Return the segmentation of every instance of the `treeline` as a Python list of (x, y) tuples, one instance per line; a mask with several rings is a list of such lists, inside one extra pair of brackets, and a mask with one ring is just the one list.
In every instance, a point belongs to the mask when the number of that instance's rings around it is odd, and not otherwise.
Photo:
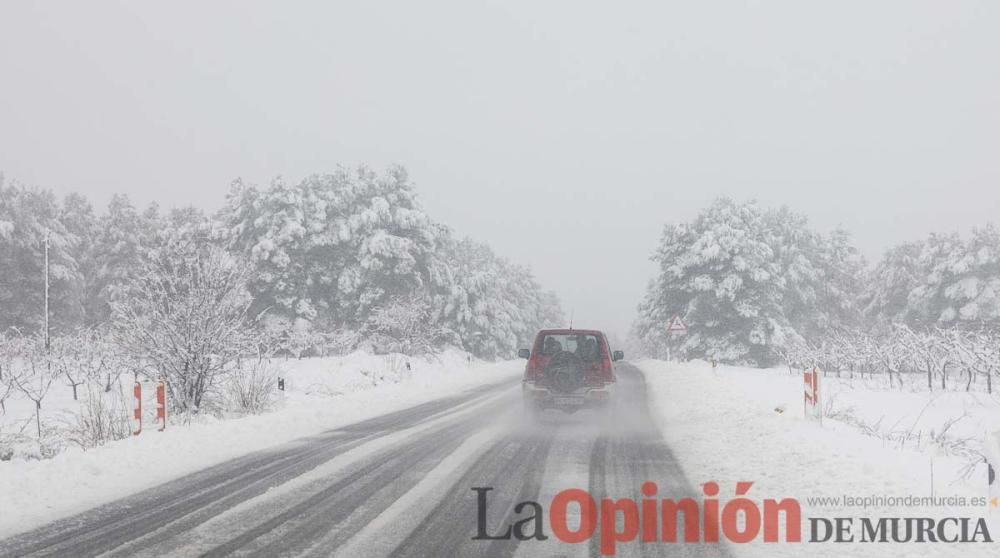
[[(731, 363), (767, 366), (787, 360), (790, 353), (802, 355), (801, 347), (832, 347), (848, 336), (896, 346), (901, 325), (921, 336), (954, 329), (955, 333), (940, 333), (954, 339), (989, 335), (1000, 322), (1000, 235), (991, 224), (975, 230), (967, 239), (955, 234), (932, 234), (925, 240), (891, 248), (874, 268), (866, 263), (842, 229), (825, 235), (810, 227), (805, 217), (785, 208), (773, 209), (719, 198), (689, 223), (667, 225), (653, 259), (660, 268), (648, 289), (632, 331), (634, 343), (647, 354), (663, 354), (669, 350), (683, 358), (712, 358)], [(671, 316), (681, 316), (689, 326), (689, 335), (671, 338), (665, 326)]]
[(456, 237), (447, 227), (430, 219), (419, 206), (414, 188), (402, 167), (393, 167), (380, 174), (364, 167), (310, 177), (292, 186), (279, 179), (264, 188), (235, 181), (222, 209), (212, 215), (193, 207), (163, 210), (154, 204), (140, 211), (123, 195), (114, 195), (105, 210), (98, 212), (85, 197), (74, 193), (60, 200), (50, 191), (0, 183), (0, 329), (32, 334), (41, 330), (43, 321), (45, 249), (48, 238), (51, 330), (56, 336), (109, 323), (116, 305), (148, 294), (149, 270), (173, 260), (179, 262), (210, 247), (223, 251), (248, 267), (249, 317), (263, 330), (282, 339), (299, 354), (366, 347), (381, 351), (427, 351), (449, 345), (463, 348), (483, 358), (508, 357), (540, 327), (561, 322), (561, 310), (556, 295), (541, 288), (529, 270), (498, 257), (488, 246)]
[(994, 391), (993, 376), (1000, 373), (1000, 331), (986, 327), (961, 327), (912, 329), (903, 323), (890, 326), (883, 325), (873, 328), (837, 328), (815, 343), (800, 340), (775, 350), (792, 371), (817, 367), (827, 373), (840, 377), (870, 376), (881, 375), (887, 379), (890, 387), (925, 387), (930, 391), (958, 390), (971, 391), (977, 386), (991, 395)]

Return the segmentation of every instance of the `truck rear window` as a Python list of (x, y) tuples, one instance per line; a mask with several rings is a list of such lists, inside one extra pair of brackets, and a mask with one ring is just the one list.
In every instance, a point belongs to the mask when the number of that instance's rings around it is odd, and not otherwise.
[(559, 352), (573, 352), (583, 360), (596, 360), (601, 357), (600, 345), (601, 341), (598, 335), (592, 334), (559, 333), (561, 334), (544, 334), (541, 340), (541, 353), (545, 355), (552, 355)]

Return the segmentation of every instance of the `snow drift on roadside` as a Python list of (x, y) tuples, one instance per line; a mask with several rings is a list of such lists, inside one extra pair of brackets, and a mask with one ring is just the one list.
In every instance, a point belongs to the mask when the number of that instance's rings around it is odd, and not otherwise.
[[(928, 452), (888, 447), (880, 439), (862, 434), (857, 428), (828, 420), (821, 427), (803, 417), (803, 385), (801, 376), (778, 370), (762, 370), (722, 366), (716, 369), (703, 362), (679, 363), (648, 360), (637, 362), (646, 379), (650, 393), (652, 412), (692, 485), (715, 481), (721, 486), (720, 502), (734, 497), (736, 481), (753, 481), (748, 497), (759, 503), (767, 498), (798, 498), (804, 517), (981, 517), (988, 512), (982, 508), (946, 509), (890, 508), (886, 509), (809, 506), (807, 497), (838, 496), (930, 496), (932, 464), (935, 496), (985, 497), (985, 467), (979, 467), (967, 481), (955, 480), (961, 460)], [(970, 432), (1000, 419), (1000, 406), (995, 399), (980, 401), (983, 395), (949, 394), (942, 400), (950, 403), (933, 410), (923, 410), (936, 393), (878, 392), (833, 385), (836, 379), (827, 378), (823, 389), (838, 394), (839, 404), (850, 405), (856, 414), (869, 418), (885, 416), (887, 422), (940, 421), (950, 412), (960, 414), (971, 408)], [(995, 556), (996, 547), (988, 544), (840, 544), (800, 543), (768, 544), (757, 542), (729, 547), (740, 556), (831, 556), (945, 556), (960, 552), (968, 556)], [(1000, 524), (992, 522), (991, 535), (1000, 535)], [(803, 523), (803, 539), (808, 538), (808, 523)]]

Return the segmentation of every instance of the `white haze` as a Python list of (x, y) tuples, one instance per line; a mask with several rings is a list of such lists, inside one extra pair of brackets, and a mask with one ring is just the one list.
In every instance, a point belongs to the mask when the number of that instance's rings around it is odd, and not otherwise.
[(967, 230), (1000, 214), (1000, 33), (1000, 4), (993, 2), (600, 2), (453, 2), (275, 2), (9, 2), (0, 7), (0, 170), (9, 179), (66, 193), (80, 190), (101, 206), (113, 192), (125, 192), (138, 204), (219, 206), (233, 177), (264, 184), (279, 174), (292, 181), (342, 165), (406, 165), (431, 216), (490, 245), (512, 260), (531, 265), (544, 285), (556, 289), (577, 322), (624, 333), (653, 268), (647, 259), (665, 222), (689, 219), (714, 197), (724, 195), (792, 206), (825, 230), (842, 224), (871, 259), (892, 244), (939, 230)]

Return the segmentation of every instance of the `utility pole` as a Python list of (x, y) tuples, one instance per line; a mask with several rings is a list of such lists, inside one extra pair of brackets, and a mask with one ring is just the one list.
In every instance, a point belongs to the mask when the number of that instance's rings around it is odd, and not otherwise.
[(44, 339), (46, 352), (48, 352), (50, 345), (49, 305), (49, 260), (50, 238), (50, 230), (46, 227), (45, 235), (44, 258)]

